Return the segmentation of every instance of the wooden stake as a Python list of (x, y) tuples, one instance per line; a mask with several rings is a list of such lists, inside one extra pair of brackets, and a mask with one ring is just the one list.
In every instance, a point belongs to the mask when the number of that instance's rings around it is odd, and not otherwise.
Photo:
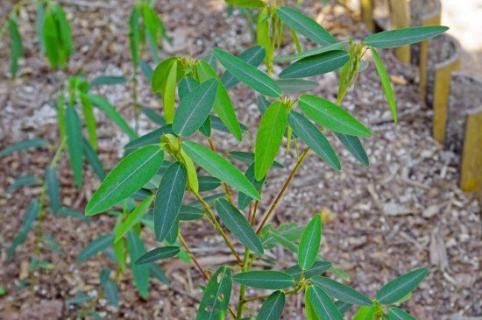
[[(410, 0), (390, 0), (389, 3), (390, 8), (390, 12), (391, 28), (394, 29), (409, 27), (411, 25), (410, 10)], [(395, 49), (395, 53), (397, 57), (402, 63), (409, 64), (410, 62), (410, 46), (405, 46)]]
[(482, 191), (482, 109), (479, 109), (479, 111), (471, 113), (467, 117), (461, 167), (460, 186), (463, 191), (472, 192)]

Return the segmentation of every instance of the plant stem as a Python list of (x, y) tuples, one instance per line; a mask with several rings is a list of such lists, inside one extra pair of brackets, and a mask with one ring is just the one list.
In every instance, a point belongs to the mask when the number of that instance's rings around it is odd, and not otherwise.
[(209, 205), (198, 193), (194, 193), (194, 194), (200, 203), (201, 203), (205, 210), (208, 215), (208, 217), (213, 226), (218, 232), (222, 237), (236, 259), (239, 265), (243, 267), (243, 262), (241, 258), (234, 248), (234, 246), (226, 234), (217, 220), (215, 215), (211, 209)]
[[(240, 287), (239, 300), (237, 311), (236, 319), (241, 319), (245, 302), (244, 299), (246, 290), (246, 286), (242, 284)], [(249, 260), (250, 252), (249, 248), (246, 248), (245, 250), (243, 264), (242, 271), (245, 272), (249, 269)]]
[(282, 188), (281, 188), (268, 210), (263, 217), (262, 220), (257, 229), (256, 232), (258, 234), (274, 213), (277, 206), (282, 198), (286, 192), (289, 185), (298, 170), (305, 159), (309, 152), (309, 148), (305, 148), (298, 159), (294, 167), (291, 171), (289, 175), (283, 184)]
[(195, 257), (192, 252), (184, 238), (181, 232), (179, 232), (178, 237), (180, 241), (187, 253), (190, 258), (191, 259), (198, 270), (202, 275), (205, 280), (208, 281), (210, 277), (206, 270), (201, 266), (199, 262)]

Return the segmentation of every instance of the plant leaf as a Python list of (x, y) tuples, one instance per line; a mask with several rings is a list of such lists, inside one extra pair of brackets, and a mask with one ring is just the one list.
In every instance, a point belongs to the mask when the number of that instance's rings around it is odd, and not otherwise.
[[(329, 270), (332, 265), (331, 262), (325, 261), (316, 261), (313, 266), (309, 269), (303, 271), (303, 274), (306, 279), (309, 279), (315, 276), (320, 275), (328, 270)], [(298, 264), (296, 264), (285, 270), (285, 272), (291, 275), (296, 281), (300, 278), (302, 271)]]
[(301, 114), (296, 112), (291, 112), (289, 116), (289, 124), (292, 128), (297, 137), (301, 139), (304, 142), (316, 153), (333, 168), (338, 171), (341, 170), (341, 165), (339, 160), (334, 150), (325, 136), (321, 133), (319, 129)]
[(302, 13), (299, 10), (287, 7), (280, 7), (277, 9), (277, 13), (281, 20), (281, 21), (292, 29), (300, 33), (309, 39), (313, 41), (322, 45), (327, 45), (333, 43), (337, 41), (334, 37), (316, 22), (312, 19), (306, 16)]
[(243, 215), (237, 208), (232, 205), (225, 199), (220, 199), (216, 201), (216, 209), (221, 220), (228, 230), (234, 234), (243, 244), (254, 252), (259, 256), (262, 256), (264, 252), (262, 244), (255, 232), (249, 223)]
[(44, 146), (48, 143), (45, 140), (37, 138), (32, 138), (34, 139), (29, 139), (18, 142), (11, 145), (0, 151), (0, 157), (4, 157), (13, 154), (14, 152), (21, 151), (31, 148), (35, 148)]
[(315, 215), (307, 225), (302, 234), (298, 251), (298, 263), (300, 267), (304, 270), (310, 269), (314, 264), (316, 260), (320, 246), (322, 229), (322, 224), (320, 215)]
[(270, 77), (253, 66), (244, 61), (239, 58), (234, 56), (229, 53), (216, 48), (213, 53), (216, 57), (226, 69), (229, 72), (237, 79), (257, 91), (264, 95), (275, 97), (279, 97), (281, 95), (281, 91), (278, 85)]
[(177, 246), (167, 246), (165, 247), (160, 247), (152, 250), (146, 253), (136, 260), (135, 264), (144, 264), (152, 262), (163, 259), (166, 259), (172, 257), (176, 255), (180, 252), (180, 248)]
[(103, 283), (104, 292), (107, 299), (109, 301), (111, 305), (117, 308), (119, 305), (118, 292), (118, 288), (116, 284), (116, 283), (109, 279)]
[(355, 136), (343, 134), (341, 133), (335, 132), (335, 134), (340, 141), (345, 147), (355, 158), (358, 161), (364, 165), (368, 166), (369, 164), (369, 160), (365, 150), (359, 138)]
[(90, 87), (92, 88), (93, 87), (105, 85), (115, 85), (124, 84), (128, 81), (127, 80), (124, 76), (106, 75), (102, 75), (95, 78), (90, 82)]
[(232, 284), (231, 273), (230, 269), (225, 266), (222, 266), (212, 275), (207, 286), (204, 290), (196, 318), (196, 320), (219, 320), (224, 319), (227, 312), (231, 294)]
[[(173, 123), (175, 112), (175, 98), (176, 94), (177, 74), (177, 69), (178, 69), (176, 60), (175, 59), (170, 67), (168, 75), (166, 79), (163, 95), (164, 115), (166, 123), (169, 124)], [(156, 75), (154, 72), (154, 76)]]
[(128, 124), (119, 112), (115, 108), (115, 107), (102, 97), (97, 95), (89, 94), (88, 97), (91, 102), (99, 109), (103, 112), (126, 134), (127, 134), (130, 139), (133, 139), (137, 138), (137, 134)]
[(376, 69), (379, 76), (382, 87), (393, 118), (395, 123), (397, 122), (397, 108), (393, 89), (391, 83), (389, 75), (385, 67), (383, 62), (376, 49), (371, 48), (371, 52)]
[(391, 320), (415, 320), (417, 319), (406, 312), (402, 309), (395, 307), (391, 307), (388, 311), (388, 319)]
[(281, 315), (282, 315), (285, 303), (285, 296), (283, 292), (279, 291), (275, 291), (267, 298), (261, 307), (258, 314), (256, 318), (258, 320), (276, 320), (281, 319)]
[(45, 176), (45, 181), (47, 185), (47, 189), (49, 197), (50, 207), (53, 213), (58, 213), (61, 207), (60, 192), (59, 182), (57, 174), (57, 170), (53, 167), (49, 166), (46, 171)]
[(37, 185), (41, 183), (41, 181), (36, 176), (32, 175), (27, 175), (16, 178), (11, 184), (10, 184), (6, 190), (7, 193), (13, 193), (24, 186), (31, 185)]
[(282, 92), (287, 94), (294, 93), (309, 91), (316, 88), (318, 85), (318, 83), (314, 81), (305, 80), (301, 79), (279, 79), (281, 80), (276, 80), (276, 82), (280, 87)]
[(152, 195), (145, 198), (132, 212), (128, 214), (124, 221), (116, 226), (114, 231), (115, 237), (114, 243), (120, 241), (125, 234), (132, 229), (132, 227), (139, 223), (144, 215), (147, 211), (154, 199), (154, 195)]
[(168, 125), (152, 131), (131, 141), (127, 144), (124, 147), (127, 152), (130, 152), (144, 146), (152, 144), (158, 144), (160, 141), (161, 136), (165, 134), (171, 134), (173, 133), (171, 125)]
[(383, 304), (390, 304), (394, 303), (398, 301), (414, 290), (419, 283), (425, 278), (429, 271), (425, 268), (420, 268), (409, 272), (396, 278), (392, 280), (386, 284), (377, 292), (376, 297), (379, 302)]
[(166, 237), (172, 227), (176, 222), (186, 187), (187, 181), (187, 174), (186, 170), (182, 164), (178, 162), (175, 162), (167, 169), (162, 178), (159, 186), (153, 210), (155, 234), (158, 241), (163, 241)]
[[(250, 48), (249, 48), (240, 53), (238, 57), (242, 60), (251, 65), (256, 66), (262, 63), (265, 56), (265, 49), (260, 46), (255, 46)], [(236, 86), (239, 82), (230, 72), (226, 72), (222, 75), (221, 80), (225, 88), (228, 89)]]
[(191, 141), (185, 141), (182, 145), (184, 150), (191, 158), (211, 175), (226, 183), (239, 191), (245, 193), (255, 199), (259, 200), (260, 196), (256, 189), (242, 173), (233, 165), (221, 156), (202, 145)]
[(250, 271), (246, 272), (239, 273), (233, 276), (233, 280), (239, 283), (250, 287), (264, 289), (272, 289), (274, 290), (286, 288), (292, 286), (294, 283), (294, 279), (289, 275), (285, 273), (277, 271)]
[(131, 263), (130, 264), (132, 275), (133, 280), (140, 295), (143, 299), (147, 299), (149, 288), (149, 283), (150, 271), (149, 264), (137, 265), (139, 264), (133, 263), (138, 260), (145, 252), (144, 244), (136, 233), (132, 230), (128, 232), (128, 249)]
[(394, 48), (415, 43), (432, 38), (448, 30), (450, 28), (443, 26), (420, 26), (416, 27), (411, 27), (387, 31), (369, 35), (362, 40), (365, 45), (381, 48)]
[(83, 170), (82, 166), (83, 160), (83, 155), (82, 128), (79, 116), (77, 112), (73, 106), (68, 106), (65, 114), (66, 130), (68, 149), (70, 163), (74, 177), (75, 184), (79, 187), (83, 184)]
[(19, 30), (17, 22), (14, 16), (8, 16), (8, 27), (10, 38), (10, 44), (11, 58), (10, 71), (13, 78), (16, 76), (18, 69), (18, 59), (23, 55), (23, 51), (22, 40)]
[(187, 206), (181, 206), (181, 208), (179, 212), (178, 219), (181, 221), (188, 221), (201, 219), (204, 215), (204, 210), (200, 208), (195, 207), (185, 205)]
[(297, 61), (285, 69), (279, 74), (280, 78), (301, 78), (314, 76), (330, 72), (338, 69), (344, 65), (349, 59), (348, 53), (342, 50), (334, 50), (311, 56)]
[(161, 126), (165, 126), (165, 122), (162, 116), (153, 108), (147, 107), (143, 107), (142, 109), (142, 113), (150, 120), (156, 124)]
[(215, 189), (220, 186), (221, 183), (220, 180), (214, 177), (208, 176), (200, 176), (198, 182), (199, 180), (199, 192), (201, 192), (210, 191)]
[(218, 84), (217, 89), (216, 98), (214, 102), (214, 109), (216, 113), (220, 118), (222, 122), (231, 133), (241, 142), (242, 137), (242, 133), (239, 121), (236, 114), (235, 110), (230, 97), (224, 85), (218, 78), (216, 73), (208, 63), (202, 60), (197, 63), (197, 69), (198, 75), (201, 81), (206, 81), (210, 79), (218, 79)]
[(368, 137), (372, 136), (372, 132), (345, 110), (329, 101), (315, 96), (305, 95), (299, 98), (299, 104), (302, 111), (310, 118), (322, 126), (330, 130), (355, 136)]
[[(249, 181), (253, 184), (258, 192), (260, 192), (265, 179), (261, 179), (261, 181), (257, 181), (255, 178), (254, 173), (254, 166), (252, 163), (248, 168), (245, 175)], [(247, 195), (241, 192), (240, 192), (238, 196), (238, 205), (241, 210), (244, 210), (249, 204), (253, 199)]]
[(252, 8), (250, 9), (257, 8), (261, 8), (267, 5), (266, 4), (264, 1), (260, 0), (226, 0), (226, 3), (240, 8)]
[(215, 100), (216, 96), (218, 82), (214, 79), (203, 82), (198, 88), (197, 88), (190, 92), (181, 102), (177, 110), (173, 125), (173, 131), (180, 136), (190, 136), (199, 129), (207, 118)]
[(139, 45), (140, 41), (139, 18), (139, 9), (135, 5), (131, 12), (128, 23), (129, 27), (129, 34), (128, 34), (131, 57), (134, 68), (135, 70), (139, 64)]
[(154, 176), (159, 170), (163, 161), (163, 153), (158, 145), (149, 145), (138, 149), (121, 160), (112, 170), (107, 176), (87, 204), (85, 211), (86, 215), (90, 216), (101, 212), (109, 208), (128, 197), (138, 190)]
[(373, 306), (362, 306), (358, 309), (353, 318), (353, 320), (373, 320), (374, 314), (375, 314), (376, 306), (372, 305)]
[(44, 16), (43, 21), (43, 43), (45, 47), (45, 52), (48, 60), (50, 64), (54, 69), (58, 67), (60, 63), (59, 59), (58, 44), (58, 37), (59, 39), (58, 31), (54, 15), (52, 14), (51, 10), (47, 10)]
[(289, 111), (283, 102), (274, 102), (263, 114), (261, 119), (256, 137), (255, 158), (255, 177), (258, 181), (264, 178), (273, 163), (282, 143), (283, 136), (287, 126)]
[(309, 286), (307, 289), (307, 295), (314, 312), (322, 319), (333, 320), (343, 320), (343, 317), (339, 311), (336, 306), (327, 294), (320, 288), (316, 286)]
[(14, 255), (17, 247), (25, 241), (29, 232), (41, 209), (41, 204), (35, 199), (30, 202), (30, 203), (25, 212), (20, 230), (15, 237), (11, 245), (7, 251), (7, 259), (11, 259)]
[(342, 41), (336, 42), (331, 44), (303, 51), (304, 52), (289, 55), (279, 56), (275, 58), (276, 63), (277, 62), (285, 62), (290, 61), (297, 60), (320, 54), (326, 52), (336, 50), (341, 50), (345, 48), (348, 43), (347, 39)]
[(112, 245), (114, 238), (114, 234), (108, 233), (110, 234), (105, 234), (98, 237), (91, 241), (79, 254), (76, 258), (77, 262), (84, 262), (94, 256), (110, 247)]
[(370, 306), (372, 303), (372, 301), (364, 295), (354, 289), (347, 286), (329, 278), (320, 276), (315, 276), (310, 279), (313, 284), (321, 288), (331, 296), (339, 300), (350, 304), (361, 305), (366, 305)]
[(72, 38), (71, 33), (71, 28), (64, 11), (62, 7), (58, 4), (54, 4), (51, 8), (55, 18), (58, 31), (59, 38), (57, 40), (57, 44), (60, 62), (60, 66), (66, 66), (68, 59), (72, 53), (73, 49)]

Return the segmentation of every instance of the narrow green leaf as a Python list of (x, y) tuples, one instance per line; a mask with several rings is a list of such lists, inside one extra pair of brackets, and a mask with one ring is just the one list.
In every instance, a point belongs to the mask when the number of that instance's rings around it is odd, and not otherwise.
[(309, 295), (309, 291), (307, 290), (305, 290), (304, 298), (305, 310), (306, 319), (309, 320), (320, 320), (312, 305)]
[(313, 284), (321, 288), (331, 296), (339, 300), (350, 304), (361, 305), (371, 305), (372, 301), (361, 293), (347, 286), (329, 278), (320, 276), (315, 276), (310, 279)]
[(214, 79), (204, 82), (186, 96), (181, 102), (176, 113), (173, 124), (173, 131), (180, 136), (190, 136), (201, 127), (208, 116), (216, 97), (218, 81)]
[(220, 180), (214, 177), (208, 176), (200, 176), (198, 182), (199, 180), (199, 192), (201, 192), (210, 191), (215, 189), (220, 186), (221, 183)]
[(388, 319), (391, 320), (415, 320), (417, 319), (406, 312), (402, 309), (395, 307), (391, 307), (388, 311)]
[(229, 268), (223, 266), (218, 269), (211, 277), (207, 286), (204, 290), (203, 296), (200, 303), (196, 318), (196, 320), (218, 320), (225, 319), (227, 312), (231, 293), (232, 285), (231, 272)]
[(233, 276), (233, 280), (239, 283), (250, 287), (264, 289), (274, 289), (272, 290), (283, 289), (292, 286), (294, 283), (294, 279), (289, 275), (285, 273), (276, 271), (250, 271), (246, 272), (239, 273)]
[(152, 92), (164, 94), (166, 90), (166, 85), (168, 77), (170, 73), (171, 68), (176, 60), (177, 62), (177, 57), (171, 57), (162, 61), (157, 65), (152, 74), (151, 85)]
[(102, 235), (91, 241), (79, 254), (76, 258), (77, 262), (84, 262), (94, 256), (110, 247), (112, 245), (114, 238), (113, 234), (109, 233), (109, 234)]
[(248, 8), (252, 9), (257, 8), (261, 8), (266, 6), (266, 4), (264, 1), (260, 0), (226, 0), (226, 3), (240, 8)]
[(131, 264), (130, 262), (130, 266), (134, 283), (141, 297), (145, 300), (148, 296), (149, 288), (149, 283), (150, 271), (149, 264), (137, 265), (139, 264), (133, 263), (142, 256), (145, 252), (144, 244), (137, 234), (132, 230), (128, 234), (128, 248)]
[(82, 166), (83, 160), (83, 155), (82, 128), (79, 116), (77, 112), (73, 106), (68, 106), (65, 114), (66, 130), (68, 149), (70, 163), (74, 177), (75, 184), (79, 187), (83, 184), (83, 170)]
[(316, 315), (318, 315), (321, 319), (334, 320), (343, 320), (343, 317), (339, 311), (336, 306), (327, 294), (320, 288), (316, 286), (309, 286), (307, 289), (308, 299), (310, 300), (312, 308)]
[(204, 217), (204, 210), (200, 208), (195, 207), (185, 205), (187, 206), (181, 206), (178, 217), (180, 221), (187, 221), (196, 220), (200, 219)]
[[(250, 48), (249, 48), (240, 53), (238, 57), (242, 60), (251, 65), (256, 66), (262, 63), (265, 56), (265, 49), (259, 46), (255, 46)], [(231, 73), (225, 72), (221, 78), (224, 85), (227, 89), (231, 88), (237, 85), (239, 82)]]
[(297, 137), (301, 139), (304, 142), (316, 153), (333, 168), (336, 170), (341, 170), (341, 165), (339, 160), (334, 150), (325, 136), (321, 133), (319, 129), (301, 114), (296, 112), (291, 112), (289, 116), (289, 124), (292, 128)]
[(242, 133), (240, 125), (233, 105), (230, 97), (224, 85), (218, 78), (216, 73), (212, 67), (205, 61), (201, 60), (196, 66), (198, 75), (201, 81), (206, 81), (212, 79), (217, 79), (218, 83), (217, 89), (216, 98), (214, 102), (214, 109), (216, 113), (220, 118), (222, 122), (231, 133), (240, 141), (242, 138)]
[(126, 233), (132, 229), (136, 224), (140, 222), (142, 218), (147, 211), (154, 199), (153, 194), (144, 199), (132, 212), (128, 214), (127, 218), (121, 223), (117, 225), (114, 231), (115, 237), (114, 243), (120, 241)]
[(255, 156), (255, 176), (258, 181), (264, 178), (273, 163), (282, 143), (282, 139), (288, 123), (288, 119), (289, 111), (283, 102), (274, 102), (263, 114), (261, 119), (256, 137)]
[(258, 95), (257, 97), (256, 104), (258, 108), (261, 113), (264, 113), (268, 107), (269, 107), (271, 103), (263, 96), (262, 95)]
[(334, 50), (311, 56), (297, 61), (285, 69), (279, 74), (280, 78), (301, 78), (314, 76), (330, 72), (341, 68), (349, 59), (348, 53), (342, 50)]
[(170, 284), (169, 280), (165, 274), (159, 266), (155, 264), (149, 264), (150, 276), (158, 280), (162, 283), (168, 285)]
[(336, 300), (335, 305), (342, 315), (343, 315), (354, 306), (351, 304), (340, 301), (337, 301)]
[(47, 189), (49, 197), (50, 207), (53, 213), (58, 213), (61, 207), (60, 192), (59, 182), (57, 174), (57, 171), (55, 167), (48, 167), (45, 174), (45, 181), (47, 185)]
[(95, 149), (97, 149), (97, 137), (96, 130), (97, 126), (96, 121), (93, 110), (93, 106), (91, 102), (88, 98), (86, 94), (82, 92), (79, 92), (80, 99), (82, 107), (82, 111), (84, 116), (84, 120), (87, 128), (88, 133), (88, 137), (90, 145)]
[(250, 196), (255, 199), (259, 200), (260, 196), (256, 189), (242, 173), (233, 165), (215, 152), (200, 144), (193, 142), (187, 141), (183, 143), (183, 148), (185, 151), (191, 158), (211, 175), (230, 185), (234, 188)]
[(315, 96), (307, 95), (299, 97), (299, 104), (302, 111), (309, 117), (320, 125), (332, 131), (356, 136), (367, 137), (372, 136), (372, 132), (356, 119), (343, 109), (335, 104), (327, 100)]
[(47, 143), (45, 140), (37, 138), (32, 138), (34, 139), (29, 139), (18, 142), (9, 146), (2, 150), (0, 150), (0, 157), (4, 157), (13, 154), (14, 152), (21, 151), (31, 148), (44, 147)]
[(153, 210), (154, 218), (154, 223), (156, 239), (163, 242), (171, 228), (177, 220), (187, 182), (187, 172), (183, 165), (178, 162), (176, 162), (169, 167), (164, 174), (160, 182)]
[(365, 150), (359, 138), (355, 136), (343, 134), (341, 133), (335, 132), (335, 134), (340, 141), (346, 148), (355, 158), (358, 161), (363, 164), (367, 166), (369, 165), (369, 160)]
[(281, 20), (281, 21), (292, 29), (300, 33), (306, 37), (311, 40), (322, 45), (326, 45), (337, 42), (337, 40), (314, 20), (306, 16), (298, 10), (293, 8), (285, 7), (280, 7), (277, 9), (277, 13)]
[(155, 145), (149, 145), (138, 149), (121, 160), (112, 170), (107, 176), (87, 204), (85, 211), (88, 216), (94, 215), (107, 209), (130, 196), (139, 189), (153, 177), (159, 170), (163, 161), (163, 153), (159, 146)]
[(56, 4), (51, 7), (51, 8), (55, 18), (58, 31), (59, 38), (57, 40), (57, 45), (59, 54), (60, 64), (63, 68), (66, 64), (73, 51), (72, 34), (71, 28), (65, 13), (63, 9), (60, 5)]
[(132, 140), (127, 144), (124, 147), (127, 152), (131, 152), (141, 147), (152, 144), (159, 144), (162, 135), (167, 134), (171, 134), (173, 133), (171, 124), (160, 128), (147, 133), (147, 134), (141, 136), (136, 139)]
[(119, 305), (118, 291), (119, 291), (117, 286), (116, 283), (109, 279), (104, 284), (103, 282), (103, 287), (105, 295), (107, 299), (110, 303), (113, 306), (117, 308)]
[(346, 48), (348, 43), (348, 40), (344, 40), (342, 41), (336, 42), (332, 44), (326, 45), (312, 49), (306, 50), (300, 53), (293, 54), (289, 55), (279, 56), (275, 58), (276, 63), (277, 62), (284, 62), (302, 59), (305, 58), (323, 53), (330, 51), (337, 50), (341, 50)]
[(6, 191), (8, 193), (13, 193), (19, 189), (25, 186), (30, 185), (37, 185), (41, 183), (41, 181), (36, 176), (32, 175), (26, 175), (17, 178), (9, 185)]
[(11, 259), (14, 255), (17, 247), (25, 241), (29, 232), (41, 209), (41, 206), (37, 199), (33, 199), (30, 203), (25, 212), (23, 219), (22, 224), (19, 231), (12, 242), (11, 246), (7, 249), (7, 259)]
[(279, 79), (281, 80), (276, 80), (277, 83), (280, 87), (282, 92), (288, 94), (309, 91), (316, 88), (318, 85), (318, 83), (313, 81), (306, 80), (300, 79)]
[(376, 306), (372, 305), (373, 306), (362, 306), (358, 309), (353, 318), (353, 320), (373, 320), (376, 309)]
[(285, 294), (281, 291), (275, 291), (267, 298), (261, 307), (259, 312), (255, 320), (276, 320), (281, 319), (281, 315), (282, 315), (285, 303)]
[(378, 301), (383, 304), (390, 304), (394, 303), (398, 301), (404, 297), (417, 287), (418, 284), (425, 278), (429, 271), (425, 268), (420, 268), (409, 272), (396, 278), (392, 280), (386, 284), (377, 292), (376, 297)]
[(87, 140), (87, 139), (83, 138), (83, 148), (84, 154), (91, 167), (99, 178), (100, 180), (104, 179), (106, 174), (105, 173), (103, 166), (96, 152)]
[(175, 59), (169, 69), (165, 84), (163, 95), (163, 99), (164, 115), (166, 123), (169, 124), (173, 123), (175, 110), (175, 98), (176, 94), (177, 74), (177, 69), (178, 69), (176, 60)]
[(229, 53), (216, 48), (213, 53), (216, 57), (226, 69), (229, 72), (237, 79), (257, 91), (264, 95), (275, 97), (279, 97), (281, 95), (281, 91), (278, 85), (270, 77), (253, 66), (244, 61), (239, 58), (234, 56)]
[(445, 26), (420, 26), (416, 27), (411, 27), (387, 31), (369, 35), (362, 40), (365, 45), (381, 48), (394, 48), (415, 43), (432, 38), (448, 30), (449, 28)]
[(142, 112), (147, 118), (156, 124), (161, 126), (165, 126), (165, 122), (163, 118), (155, 109), (147, 107), (143, 107)]
[(99, 76), (93, 79), (90, 83), (91, 88), (93, 87), (107, 85), (115, 85), (124, 84), (128, 81), (127, 80), (124, 76), (104, 75), (103, 76)]
[(130, 139), (135, 139), (137, 136), (136, 132), (132, 129), (124, 119), (121, 114), (117, 111), (113, 105), (112, 105), (106, 100), (100, 96), (91, 94), (89, 94), (88, 97), (91, 102), (98, 108), (106, 114), (125, 134), (127, 134)]
[(135, 264), (144, 264), (152, 262), (163, 259), (166, 259), (174, 256), (178, 254), (180, 250), (178, 246), (168, 246), (164, 247), (160, 247), (152, 250), (146, 253), (136, 260)]
[(393, 89), (391, 83), (389, 75), (385, 67), (383, 62), (376, 49), (372, 48), (371, 47), (371, 51), (373, 59), (384, 93), (395, 123), (397, 122), (397, 108)]
[[(254, 153), (250, 152), (238, 151), (230, 151), (229, 154), (232, 158), (239, 161), (247, 164), (250, 165), (254, 163), (254, 157), (255, 157)], [(276, 161), (273, 162), (273, 167), (279, 168), (283, 168), (282, 164)]]
[(216, 201), (216, 209), (221, 220), (228, 230), (234, 234), (240, 241), (244, 245), (250, 249), (254, 252), (259, 256), (262, 256), (264, 252), (262, 244), (255, 232), (249, 223), (241, 212), (237, 208), (232, 205), (225, 199), (220, 199)]
[(18, 69), (18, 60), (23, 54), (22, 38), (21, 37), (16, 19), (12, 15), (8, 19), (8, 27), (10, 38), (10, 45), (11, 57), (10, 71), (13, 78), (16, 76)]
[(302, 234), (299, 247), (298, 254), (298, 263), (300, 267), (304, 270), (310, 269), (314, 264), (316, 260), (320, 246), (321, 242), (322, 224), (320, 215), (315, 215), (307, 225)]
[(58, 33), (55, 17), (49, 9), (44, 15), (43, 26), (43, 43), (45, 47), (45, 52), (48, 60), (50, 64), (54, 69), (59, 67), (60, 62), (59, 52), (58, 45), (58, 39), (60, 36)]
[(181, 102), (185, 99), (187, 95), (195, 89), (199, 87), (200, 84), (193, 78), (191, 77), (186, 77), (181, 80), (178, 86), (178, 95), (180, 99)]

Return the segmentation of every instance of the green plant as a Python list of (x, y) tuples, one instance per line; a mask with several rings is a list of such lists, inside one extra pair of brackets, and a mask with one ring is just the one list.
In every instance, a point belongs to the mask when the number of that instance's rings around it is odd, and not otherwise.
[[(69, 58), (73, 52), (72, 33), (70, 25), (62, 6), (50, 0), (35, 0), (37, 13), (36, 22), (36, 29), (40, 50), (45, 55), (51, 66), (54, 69), (66, 67)], [(19, 28), (18, 21), (18, 14), (27, 1), (19, 1), (10, 12), (6, 21), (0, 30), (0, 39), (7, 28), (8, 28), (11, 54), (10, 73), (14, 79), (19, 69), (18, 61), (23, 55), (23, 50), (22, 37)]]
[[(89, 83), (81, 76), (72, 76), (59, 96), (57, 105), (60, 143), (46, 172), (42, 195), (27, 208), (22, 228), (9, 251), (10, 256), (25, 238), (34, 221), (45, 214), (47, 194), (52, 212), (79, 215), (61, 205), (56, 166), (63, 151), (67, 151), (75, 183), (79, 188), (83, 183), (83, 159), (86, 158), (102, 182), (86, 206), (84, 219), (105, 212), (117, 220), (112, 232), (100, 236), (87, 245), (77, 258), (80, 263), (105, 251), (118, 263), (116, 272), (104, 267), (99, 277), (103, 289), (94, 300), (80, 293), (68, 303), (84, 305), (78, 316), (95, 315), (95, 307), (100, 298), (106, 297), (114, 307), (118, 304), (117, 279), (129, 267), (140, 297), (148, 298), (150, 277), (169, 283), (156, 261), (176, 257), (194, 265), (206, 281), (196, 319), (247, 318), (280, 319), (287, 296), (304, 292), (305, 314), (308, 319), (342, 319), (345, 312), (357, 305), (355, 319), (409, 319), (413, 318), (396, 305), (410, 298), (411, 293), (428, 273), (424, 268), (414, 270), (386, 283), (372, 299), (341, 282), (348, 280), (343, 272), (319, 255), (323, 224), (321, 215), (315, 215), (305, 226), (290, 222), (275, 226), (269, 223), (295, 175), (310, 153), (317, 154), (332, 169), (341, 171), (341, 163), (330, 141), (332, 133), (361, 164), (369, 164), (361, 139), (372, 137), (372, 131), (342, 107), (343, 99), (359, 73), (366, 53), (370, 51), (394, 120), (398, 121), (395, 98), (388, 74), (378, 53), (378, 48), (391, 48), (418, 42), (444, 32), (447, 27), (418, 27), (384, 32), (369, 36), (360, 41), (351, 40), (339, 41), (317, 23), (297, 10), (256, 0), (229, 0), (229, 4), (257, 11), (256, 25), (257, 45), (235, 56), (216, 47), (208, 60), (177, 56), (160, 61), (153, 71), (140, 58), (141, 46), (147, 38), (152, 53), (166, 33), (150, 2), (138, 2), (131, 13), (129, 39), (133, 68), (133, 99), (137, 116), (140, 109), (137, 100), (137, 72), (140, 67), (150, 80), (153, 92), (162, 96), (163, 116), (148, 109), (141, 110), (160, 127), (140, 137), (106, 99), (91, 93), (96, 85), (126, 82), (122, 77), (101, 77)], [(234, 263), (222, 265), (216, 271), (203, 269), (184, 238), (181, 225), (205, 218), (222, 238), (234, 259)], [(94, 105), (104, 112), (131, 140), (125, 147), (125, 156), (106, 176), (96, 153), (97, 138)], [(276, 159), (285, 138), (287, 152), (295, 148), (296, 162), (268, 209), (260, 217), (259, 202), (270, 171), (282, 166)], [(241, 82), (256, 91), (261, 119), (256, 127), (247, 127), (239, 121), (228, 90)], [(229, 160), (215, 146), (215, 130), (228, 132), (241, 142), (247, 129), (257, 132), (254, 150), (229, 150)], [(284, 270), (261, 270), (253, 267), (259, 258), (274, 265), (264, 254), (278, 245), (296, 254), (298, 263)], [(304, 93), (316, 87), (318, 82), (303, 79), (338, 70), (339, 80), (337, 102)], [(297, 53), (284, 56), (275, 56), (286, 28), (291, 33)], [(45, 146), (45, 140), (33, 139), (13, 145), (0, 152), (1, 157), (31, 147)], [(142, 238), (148, 230), (162, 245), (147, 252)], [(303, 50), (298, 36), (303, 36), (320, 46), (310, 50)], [(62, 49), (54, 66), (63, 66), (70, 51)], [(292, 62), (273, 80), (274, 64)], [(270, 294), (248, 295), (247, 288), (273, 290)], [(26, 176), (14, 188), (41, 180)], [(257, 314), (247, 305), (254, 302), (263, 303)], [(239, 285), (239, 298), (231, 298), (234, 285)], [(233, 237), (244, 247), (244, 254), (238, 253)], [(246, 169), (243, 173), (232, 161), (236, 161)], [(267, 74), (257, 67), (264, 61)], [(326, 275), (338, 276), (343, 281), (335, 281)], [(225, 72), (217, 71), (220, 63)], [(83, 138), (83, 126), (88, 135)]]

